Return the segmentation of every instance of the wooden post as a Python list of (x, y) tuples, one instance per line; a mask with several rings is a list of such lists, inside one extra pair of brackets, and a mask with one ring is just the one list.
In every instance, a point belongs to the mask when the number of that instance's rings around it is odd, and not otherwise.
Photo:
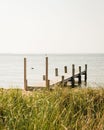
[(85, 64), (85, 86), (87, 83), (87, 64)]
[(64, 72), (67, 73), (67, 66), (64, 66)]
[(79, 66), (79, 72), (78, 81), (78, 85), (81, 85), (81, 66)]
[(58, 76), (58, 68), (55, 68), (55, 76)]
[(76, 65), (72, 64), (72, 86), (76, 85), (75, 84), (74, 76), (75, 74), (75, 66)]
[(64, 76), (62, 76), (62, 86), (64, 86)]
[(26, 78), (26, 92), (28, 89), (28, 80)]
[(45, 80), (45, 75), (43, 75), (43, 80)]
[(24, 89), (27, 90), (27, 80), (26, 75), (27, 77), (26, 66), (26, 58), (24, 58)]
[(50, 80), (48, 80), (48, 83), (47, 88), (50, 89)]
[(46, 87), (48, 88), (48, 57), (46, 57), (46, 76), (45, 74), (46, 78), (45, 76), (46, 83)]

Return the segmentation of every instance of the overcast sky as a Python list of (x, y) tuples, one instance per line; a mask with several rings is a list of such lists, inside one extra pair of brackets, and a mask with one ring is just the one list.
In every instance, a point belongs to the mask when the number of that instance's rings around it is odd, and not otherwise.
[(104, 53), (104, 0), (0, 0), (0, 53)]

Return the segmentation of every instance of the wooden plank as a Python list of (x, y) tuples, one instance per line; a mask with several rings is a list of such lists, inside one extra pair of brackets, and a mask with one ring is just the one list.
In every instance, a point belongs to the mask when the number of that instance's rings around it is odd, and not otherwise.
[(27, 91), (31, 91), (41, 89), (43, 89), (47, 87), (43, 87), (39, 86), (38, 87), (34, 86), (28, 86), (27, 89)]
[(75, 84), (75, 78), (78, 78), (78, 84), (81, 84), (82, 82), (81, 75), (85, 75), (85, 80), (87, 83), (87, 65), (85, 65), (85, 71), (82, 71), (81, 73), (81, 66), (79, 66), (79, 73), (75, 74), (75, 67), (73, 63), (72, 68), (72, 76), (65, 79), (63, 75), (62, 78), (62, 80), (51, 85), (51, 86), (54, 85), (64, 84), (64, 85), (69, 82), (71, 82), (72, 86), (76, 85)]
[(82, 70), (81, 75), (85, 75), (85, 71), (83, 71)]
[(75, 73), (74, 78), (78, 78), (79, 77), (79, 73), (77, 74), (76, 75)]
[(71, 81), (72, 80), (72, 76), (64, 80), (65, 83)]
[[(69, 82), (71, 82), (73, 77), (72, 75), (71, 77), (69, 77), (65, 79), (64, 78), (64, 83)], [(79, 78), (79, 73), (78, 73), (74, 75), (74, 78)], [(58, 84), (59, 84), (63, 81), (58, 81), (60, 82), (57, 82), (53, 85)], [(82, 72), (81, 73), (81, 74), (86, 72), (84, 71)]]

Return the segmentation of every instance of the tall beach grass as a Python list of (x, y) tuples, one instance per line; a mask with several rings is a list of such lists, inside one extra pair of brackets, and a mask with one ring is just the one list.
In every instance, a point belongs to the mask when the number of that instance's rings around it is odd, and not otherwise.
[(102, 88), (97, 89), (87, 88), (72, 88), (74, 89), (66, 88), (58, 88), (53, 91), (42, 90), (40, 91), (26, 92), (22, 90), (16, 89), (11, 89), (7, 90), (3, 89), (0, 89), (0, 130), (104, 130), (104, 89)]

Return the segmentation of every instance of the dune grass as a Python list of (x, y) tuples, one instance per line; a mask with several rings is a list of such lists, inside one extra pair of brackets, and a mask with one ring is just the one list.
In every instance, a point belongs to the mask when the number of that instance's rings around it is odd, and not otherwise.
[(58, 88), (53, 91), (49, 91), (45, 90), (30, 92), (26, 92), (22, 90), (15, 89), (15, 90), (11, 89), (7, 90), (3, 89), (0, 89), (0, 130), (104, 130), (104, 89), (100, 88), (99, 89), (83, 88), (77, 88), (69, 89), (71, 88), (66, 88), (60, 89), (62, 88)]

